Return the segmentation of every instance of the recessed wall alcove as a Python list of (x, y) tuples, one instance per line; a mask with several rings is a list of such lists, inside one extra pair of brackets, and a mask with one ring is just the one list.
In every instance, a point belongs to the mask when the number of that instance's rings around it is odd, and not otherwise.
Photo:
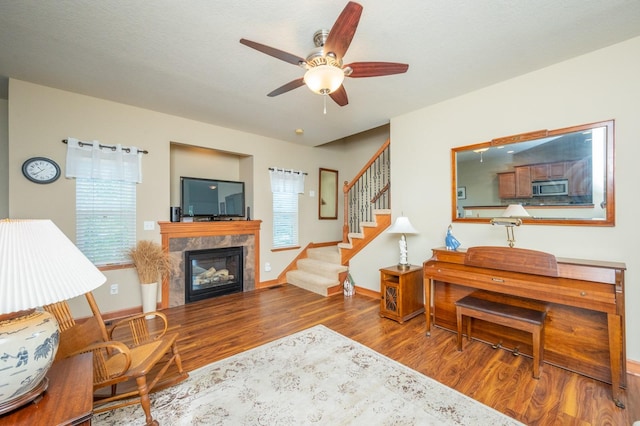
[(259, 282), (259, 234), (261, 221), (233, 220), (235, 221), (205, 222), (159, 222), (163, 249), (168, 254), (170, 263), (170, 275), (163, 280), (161, 307), (166, 308), (185, 304), (185, 251), (200, 250), (213, 248), (232, 247), (244, 247), (243, 292), (254, 290)]

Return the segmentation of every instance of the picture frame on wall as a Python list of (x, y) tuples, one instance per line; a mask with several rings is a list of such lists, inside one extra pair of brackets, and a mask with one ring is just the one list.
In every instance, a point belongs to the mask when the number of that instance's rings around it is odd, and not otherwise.
[(466, 199), (466, 187), (462, 186), (457, 188), (457, 199)]

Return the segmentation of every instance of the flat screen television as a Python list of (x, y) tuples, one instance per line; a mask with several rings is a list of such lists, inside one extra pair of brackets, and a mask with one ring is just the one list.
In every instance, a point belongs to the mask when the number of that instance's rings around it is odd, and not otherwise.
[(243, 217), (245, 213), (245, 201), (244, 182), (187, 177), (181, 177), (181, 206), (182, 216), (191, 217), (208, 217), (212, 220), (219, 218)]

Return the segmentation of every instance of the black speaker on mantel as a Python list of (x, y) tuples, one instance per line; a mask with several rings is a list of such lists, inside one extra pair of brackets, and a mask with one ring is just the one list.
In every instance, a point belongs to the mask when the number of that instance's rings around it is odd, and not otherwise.
[(247, 206), (246, 211), (246, 219), (247, 221), (251, 220), (250, 215), (250, 208), (251, 207)]
[(173, 222), (180, 222), (181, 216), (181, 208), (179, 207), (170, 207), (170, 221)]

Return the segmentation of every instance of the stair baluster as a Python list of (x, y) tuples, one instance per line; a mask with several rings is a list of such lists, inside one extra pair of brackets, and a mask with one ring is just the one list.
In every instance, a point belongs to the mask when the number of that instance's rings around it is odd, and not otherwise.
[(371, 222), (374, 216), (372, 211), (390, 209), (390, 140), (388, 139), (350, 183), (345, 181), (343, 189), (344, 197), (344, 209), (343, 242), (348, 242), (348, 234), (359, 232), (361, 222)]

